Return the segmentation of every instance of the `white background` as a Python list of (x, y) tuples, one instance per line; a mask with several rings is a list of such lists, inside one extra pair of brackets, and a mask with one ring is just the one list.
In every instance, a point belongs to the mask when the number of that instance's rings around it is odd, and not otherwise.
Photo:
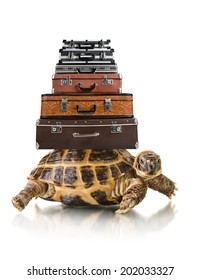
[[(0, 279), (36, 279), (27, 275), (27, 269), (33, 266), (40, 268), (48, 267), (57, 268), (78, 268), (84, 265), (89, 268), (109, 268), (114, 271), (111, 277), (80, 277), (80, 279), (134, 279), (138, 276), (119, 276), (121, 266), (175, 266), (174, 273), (167, 279), (200, 279), (200, 192), (200, 105), (201, 83), (201, 10), (200, 1), (155, 1), (128, 1), (101, 1), (89, 0), (65, 1), (61, 0), (37, 1), (8, 1), (1, 1), (0, 7), (1, 49), (0, 53), (1, 105), (1, 194), (0, 211), (1, 223), (0, 254), (1, 260)], [(170, 204), (167, 198), (150, 189), (144, 201), (127, 215), (115, 216), (113, 209), (67, 209), (58, 204), (40, 200), (32, 201), (20, 215), (9, 200), (26, 185), (26, 177), (40, 159), (48, 151), (35, 149), (35, 123), (40, 114), (40, 94), (51, 92), (51, 77), (55, 69), (63, 39), (86, 40), (111, 39), (120, 73), (123, 75), (123, 92), (134, 94), (134, 110), (139, 122), (139, 132), (140, 150), (153, 149), (162, 156), (164, 174), (176, 182), (180, 191)], [(43, 279), (65, 279), (65, 276), (43, 276)], [(139, 279), (163, 279), (159, 276), (140, 276)], [(132, 150), (134, 155), (139, 151)]]

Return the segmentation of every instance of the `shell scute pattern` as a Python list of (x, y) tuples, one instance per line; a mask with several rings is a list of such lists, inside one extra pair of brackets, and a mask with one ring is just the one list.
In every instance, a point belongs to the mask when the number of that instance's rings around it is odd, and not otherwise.
[(130, 164), (125, 163), (127, 162), (122, 161), (118, 163), (117, 164), (117, 165), (121, 173), (125, 173), (129, 170), (130, 166)]
[[(134, 158), (125, 150), (54, 150), (54, 151), (43, 157), (36, 168), (32, 171), (28, 178), (29, 179), (38, 179), (42, 181), (47, 183), (54, 184), (59, 187), (64, 187), (75, 188), (77, 187), (87, 189), (93, 187), (97, 187), (96, 190), (98, 190), (98, 186), (102, 185), (106, 185), (109, 180), (114, 180), (121, 177), (127, 172), (133, 168), (133, 164)], [(103, 194), (97, 196), (103, 198)]]
[(52, 168), (44, 168), (40, 176), (41, 179), (43, 180), (47, 180), (47, 181), (51, 180), (52, 172), (53, 172)]
[(95, 168), (96, 174), (98, 181), (105, 181), (110, 178), (108, 166), (100, 165), (102, 166), (96, 166)]
[(130, 157), (123, 157), (123, 160), (128, 163), (128, 164), (133, 166), (134, 162), (134, 157), (132, 156), (128, 156)]
[(43, 167), (39, 167), (37, 168), (36, 168), (31, 172), (30, 177), (31, 175), (33, 179), (37, 179), (42, 175), (42, 171), (45, 169)]
[(77, 174), (76, 167), (72, 166), (73, 167), (69, 167), (65, 169), (64, 176), (64, 184), (67, 185), (72, 185), (76, 182), (78, 178)]
[(61, 196), (61, 202), (69, 206), (89, 206), (90, 204), (86, 202), (82, 199), (80, 195), (74, 195), (76, 196), (68, 195), (65, 195)]
[(49, 154), (46, 155), (40, 160), (39, 165), (45, 164), (48, 158), (49, 158)]
[(119, 169), (116, 165), (111, 165), (110, 168), (111, 174), (113, 178), (116, 178), (120, 176), (121, 174), (120, 170)]
[(99, 204), (104, 205), (112, 205), (117, 204), (113, 201), (109, 201), (107, 198), (107, 194), (103, 191), (98, 190), (93, 192), (92, 191), (91, 195)]
[(58, 166), (55, 168), (55, 172), (53, 182), (57, 185), (63, 185), (63, 175), (64, 167), (62, 166)]
[(84, 150), (68, 150), (68, 151), (65, 156), (64, 159), (64, 163), (70, 163), (83, 162), (85, 158), (86, 154), (86, 151)]
[(64, 151), (65, 150), (55, 150), (54, 152), (50, 153), (48, 158), (47, 159), (46, 163), (49, 164), (57, 164), (61, 163), (62, 157), (63, 159)]
[(93, 166), (88, 165), (86, 166), (81, 166), (81, 171), (80, 169), (82, 180), (85, 184), (85, 188), (87, 188), (91, 186), (92, 186), (95, 176), (94, 171), (92, 167)]
[(93, 163), (94, 162), (100, 162), (105, 163), (113, 161), (118, 159), (119, 155), (117, 151), (113, 150), (92, 150), (92, 152), (90, 154), (89, 158), (89, 162)]

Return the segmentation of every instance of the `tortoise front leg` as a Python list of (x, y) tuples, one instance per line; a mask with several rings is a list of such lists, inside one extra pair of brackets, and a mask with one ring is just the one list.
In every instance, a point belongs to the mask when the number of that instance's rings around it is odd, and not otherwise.
[(146, 182), (147, 187), (148, 187), (161, 193), (165, 195), (171, 199), (173, 197), (171, 196), (175, 196), (176, 193), (174, 193), (178, 190), (174, 182), (172, 181), (168, 178), (162, 174)]
[(120, 204), (120, 208), (115, 212), (118, 214), (126, 213), (136, 205), (140, 203), (144, 198), (146, 194), (147, 190), (147, 186), (144, 184), (142, 180), (132, 178), (134, 179), (130, 179), (130, 181), (123, 195), (122, 200)]

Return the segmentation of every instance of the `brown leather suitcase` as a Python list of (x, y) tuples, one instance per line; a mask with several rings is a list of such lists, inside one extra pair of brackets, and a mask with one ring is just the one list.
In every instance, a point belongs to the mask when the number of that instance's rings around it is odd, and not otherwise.
[(114, 94), (123, 92), (122, 91), (122, 78), (120, 74), (92, 74), (88, 73), (90, 74), (57, 74), (53, 75), (52, 80), (52, 92), (56, 94), (59, 93), (83, 93), (90, 92), (95, 94), (96, 93), (109, 93)]
[(41, 118), (81, 118), (85, 117), (96, 118), (103, 118), (108, 117), (112, 118), (131, 117), (134, 115), (133, 110), (133, 94), (93, 94), (93, 95), (89, 93), (80, 95), (76, 94), (43, 94), (41, 102)]
[(137, 119), (133, 118), (124, 119), (96, 119), (74, 120), (65, 120), (41, 119), (37, 121), (36, 126), (36, 145), (37, 149), (62, 149), (66, 148), (73, 149), (111, 149), (113, 148), (134, 149), (138, 148)]

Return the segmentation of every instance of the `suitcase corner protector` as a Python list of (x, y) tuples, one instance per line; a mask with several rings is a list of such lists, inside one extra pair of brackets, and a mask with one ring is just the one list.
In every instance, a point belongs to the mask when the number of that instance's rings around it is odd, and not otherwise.
[(139, 148), (139, 144), (138, 140), (135, 144), (135, 148), (138, 149)]
[(40, 119), (37, 119), (36, 124), (37, 127), (40, 123)]
[(39, 143), (37, 141), (36, 144), (35, 143), (36, 146), (37, 151), (40, 147)]
[(137, 125), (138, 125), (138, 119), (136, 118), (134, 118), (134, 124)]

